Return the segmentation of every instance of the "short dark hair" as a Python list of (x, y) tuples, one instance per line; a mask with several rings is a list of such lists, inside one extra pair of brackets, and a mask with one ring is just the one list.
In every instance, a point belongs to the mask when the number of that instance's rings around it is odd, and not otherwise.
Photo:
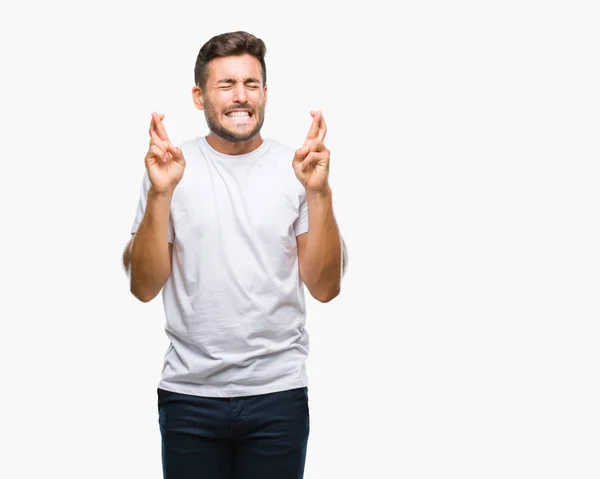
[(205, 89), (208, 73), (207, 65), (212, 59), (229, 56), (234, 56), (246, 54), (252, 55), (259, 60), (262, 69), (263, 85), (266, 85), (266, 66), (265, 61), (266, 47), (264, 41), (249, 33), (242, 31), (230, 32), (214, 36), (203, 45), (198, 54), (194, 70), (195, 84), (203, 90)]

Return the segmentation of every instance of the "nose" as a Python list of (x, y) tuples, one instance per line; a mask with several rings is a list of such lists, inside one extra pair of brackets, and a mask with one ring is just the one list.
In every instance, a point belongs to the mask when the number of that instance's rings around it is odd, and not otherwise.
[(246, 90), (245, 86), (243, 82), (238, 82), (233, 86), (234, 101), (238, 103), (245, 103), (247, 98), (246, 95)]

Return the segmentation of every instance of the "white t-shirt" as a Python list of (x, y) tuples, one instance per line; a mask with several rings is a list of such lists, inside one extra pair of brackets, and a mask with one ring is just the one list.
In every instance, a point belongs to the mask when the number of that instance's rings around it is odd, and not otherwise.
[[(308, 353), (308, 334), (305, 328), (305, 306), (304, 287), (299, 274), (296, 236), (308, 232), (308, 211), (304, 188), (295, 176), (292, 164), (294, 149), (270, 139), (264, 139), (260, 147), (248, 154), (231, 156), (219, 153), (210, 146), (203, 136), (179, 145), (186, 160), (184, 176), (176, 188), (171, 203), (168, 240), (173, 244), (171, 274), (162, 291), (166, 321), (166, 333), (170, 341), (159, 386), (164, 389), (198, 396), (229, 397), (269, 393), (308, 385), (305, 364)], [(144, 215), (149, 179), (146, 172), (131, 234), (136, 231)]]

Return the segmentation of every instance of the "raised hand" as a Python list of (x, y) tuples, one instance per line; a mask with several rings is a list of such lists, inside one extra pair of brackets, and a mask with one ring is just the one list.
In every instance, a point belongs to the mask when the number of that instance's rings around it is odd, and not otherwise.
[(296, 176), (308, 192), (317, 193), (324, 192), (328, 187), (329, 164), (330, 160), (330, 151), (324, 146), (324, 139), (327, 132), (327, 127), (322, 112), (320, 111), (310, 111), (313, 119), (305, 140), (303, 146), (296, 151), (292, 163)]
[(153, 112), (149, 130), (150, 140), (149, 149), (145, 158), (145, 162), (148, 173), (153, 188), (158, 194), (172, 193), (175, 188), (183, 176), (185, 165), (185, 160), (180, 149), (171, 144), (162, 121), (165, 115)]

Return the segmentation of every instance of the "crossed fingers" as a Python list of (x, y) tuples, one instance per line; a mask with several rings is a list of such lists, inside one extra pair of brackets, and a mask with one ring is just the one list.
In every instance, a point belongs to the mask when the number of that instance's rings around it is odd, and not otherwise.
[(327, 132), (327, 126), (325, 121), (321, 110), (317, 111), (311, 111), (311, 115), (313, 116), (313, 120), (309, 129), (306, 139), (308, 140), (317, 139), (323, 143)]
[(170, 151), (172, 148), (168, 135), (162, 121), (164, 119), (164, 115), (153, 112), (149, 128), (150, 142), (150, 150), (154, 156), (163, 161), (170, 159), (172, 155)]
[(313, 120), (311, 124), (307, 135), (302, 147), (299, 149), (300, 154), (306, 155), (311, 152), (319, 152), (325, 150), (324, 141), (327, 131), (327, 127), (321, 110), (317, 111), (311, 111), (311, 115), (313, 116)]

